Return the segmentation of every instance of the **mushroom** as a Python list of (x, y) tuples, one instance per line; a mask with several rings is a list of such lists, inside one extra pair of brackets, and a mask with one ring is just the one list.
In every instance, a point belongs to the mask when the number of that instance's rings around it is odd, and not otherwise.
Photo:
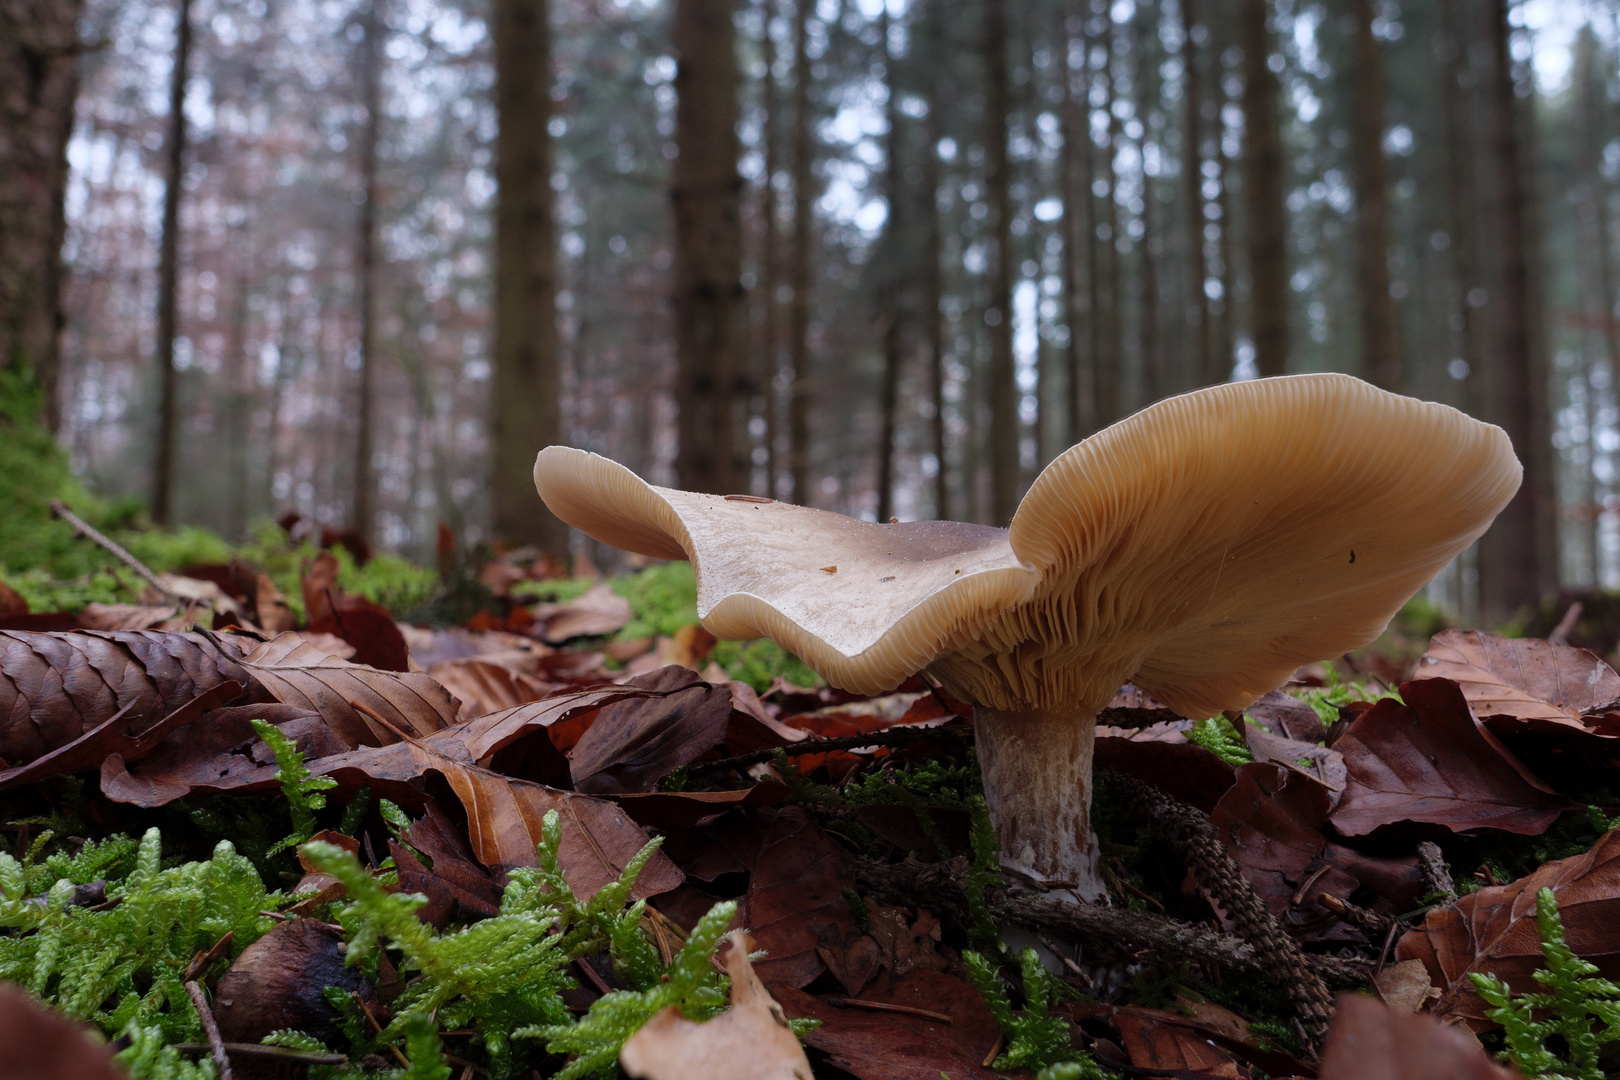
[(1505, 432), (1445, 406), (1391, 394), (1348, 376), (1323, 373), (1231, 383), (1161, 401), (1070, 448), (1038, 475), (1007, 529), (952, 522), (881, 524), (749, 496), (697, 494), (650, 486), (622, 466), (587, 452), (554, 446), (540, 452), (533, 475), (550, 511), (598, 540), (651, 557), (693, 561), (702, 625), (721, 639), (772, 638), (837, 686), (859, 693), (883, 693), (924, 667), (952, 693), (973, 703), (976, 746), (1004, 867), (1042, 887), (1071, 890), (1082, 901), (1106, 900), (1089, 818), (1095, 717), (1127, 679), (1188, 718), (1239, 708), (1286, 681), (1299, 665), (1344, 653), (1376, 639), (1401, 605), (1487, 528), (1518, 488), (1521, 470)]

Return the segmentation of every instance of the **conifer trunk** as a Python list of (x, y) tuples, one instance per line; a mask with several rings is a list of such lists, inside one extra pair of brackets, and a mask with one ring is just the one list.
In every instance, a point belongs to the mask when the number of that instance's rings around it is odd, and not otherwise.
[(61, 251), (65, 229), (65, 198), (68, 170), (66, 151), (72, 129), (79, 79), (78, 21), (83, 12), (83, 0), (24, 0), (0, 6), (0, 127), (8, 136), (0, 140), (0, 303), (0, 370), (16, 370), (43, 391), (41, 420), (54, 432), (59, 422), (58, 380), (62, 266)]
[(153, 522), (164, 527), (173, 523), (173, 494), (178, 435), (178, 373), (175, 367), (174, 352), (177, 329), (178, 248), (179, 214), (187, 133), (184, 115), (184, 102), (189, 73), (192, 38), (191, 0), (179, 0), (170, 94), (170, 109), (165, 159), (165, 188), (160, 242), (156, 356), (159, 384), (159, 409), (151, 508)]
[(1379, 44), (1373, 33), (1373, 0), (1353, 0), (1355, 71), (1355, 171), (1359, 243), (1362, 350), (1362, 374), (1384, 390), (1399, 391), (1403, 384), (1403, 362), (1390, 286), (1389, 257), (1391, 238), (1387, 167), (1383, 150), (1384, 130), (1384, 97)]
[(744, 309), (741, 282), (740, 177), (737, 170), (738, 77), (731, 0), (677, 0), (673, 14), (673, 37), (677, 59), (676, 156), (672, 192), (675, 216), (675, 305), (679, 444), (675, 464), (678, 485), (690, 491), (726, 493), (740, 489), (734, 474), (737, 427), (736, 392), (738, 365), (739, 313)]
[(988, 390), (990, 413), (991, 521), (1004, 528), (1016, 510), (1021, 492), (1017, 398), (1012, 339), (1012, 266), (1010, 172), (1007, 131), (1010, 95), (1006, 56), (1007, 38), (1005, 11), (1001, 0), (984, 0), (981, 47), (985, 86), (985, 145), (987, 197), (990, 207), (993, 252), (988, 272), (989, 297), (985, 313), (990, 343)]
[(939, 111), (942, 106), (941, 95), (935, 92), (928, 103), (927, 146), (921, 162), (922, 208), (926, 223), (923, 256), (922, 279), (923, 296), (921, 305), (929, 359), (929, 394), (933, 409), (930, 425), (930, 446), (936, 461), (934, 481), (934, 514), (937, 519), (950, 520), (951, 504), (946, 456), (946, 423), (944, 334), (942, 306), (944, 297), (943, 270), (943, 229), (938, 201), (940, 182), (938, 163), (940, 132)]
[(1204, 159), (1201, 114), (1203, 99), (1194, 31), (1208, 31), (1196, 23), (1193, 0), (1181, 0), (1183, 92), (1182, 172), (1185, 202), (1186, 317), (1190, 346), (1193, 381), (1196, 386), (1206, 386), (1222, 380), (1215, 369), (1212, 330), (1208, 298), (1205, 291), (1207, 264), (1204, 254), (1204, 211), (1202, 163)]
[(1106, 193), (1102, 196), (1097, 235), (1106, 284), (1100, 291), (1100, 299), (1096, 307), (1100, 337), (1095, 366), (1096, 425), (1105, 428), (1122, 418), (1124, 410), (1121, 385), (1124, 360), (1122, 307), (1124, 294), (1119, 253), (1118, 175), (1116, 160), (1122, 138), (1122, 121), (1115, 110), (1116, 88), (1114, 75), (1116, 28), (1106, 6), (1107, 29), (1103, 41), (1105, 56), (1103, 71), (1104, 104), (1108, 117), (1108, 141), (1102, 155)]
[(1243, 185), (1245, 194), (1249, 252), (1251, 325), (1255, 367), (1262, 378), (1286, 373), (1289, 347), (1288, 312), (1290, 298), (1286, 236), (1287, 229), (1282, 154), (1278, 113), (1279, 85), (1270, 65), (1271, 34), (1267, 24), (1270, 0), (1240, 0), (1240, 32), (1244, 63), (1244, 88), (1242, 100), (1244, 123)]
[(884, 187), (889, 212), (885, 225), (888, 264), (877, 269), (882, 279), (879, 305), (882, 328), (883, 369), (880, 387), (880, 425), (877, 470), (877, 521), (889, 522), (894, 510), (895, 441), (897, 436), (902, 349), (901, 267), (908, 240), (904, 226), (900, 155), (900, 115), (894, 67), (896, 61), (889, 47), (889, 21), (886, 7), (879, 21), (884, 45), (885, 79), (887, 85)]
[(810, 479), (810, 406), (813, 389), (809, 343), (812, 225), (812, 156), (810, 101), (811, 66), (808, 51), (808, 25), (812, 0), (795, 0), (795, 41), (793, 101), (792, 168), (794, 216), (789, 278), (792, 294), (789, 328), (792, 381), (789, 408), (789, 460), (793, 502), (810, 506), (814, 500)]
[(382, 22), (378, 7), (382, 0), (369, 0), (363, 20), (362, 88), (366, 118), (361, 135), (360, 157), (363, 191), (357, 232), (360, 323), (360, 346), (352, 527), (369, 544), (373, 533), (375, 514), (373, 496), (375, 491), (374, 446), (374, 386), (376, 357), (377, 199), (378, 195), (377, 172), (381, 106)]
[[(1090, 371), (1094, 358), (1088, 347), (1096, 314), (1091, 305), (1091, 284), (1087, 270), (1090, 260), (1082, 261), (1082, 246), (1089, 252), (1092, 242), (1090, 203), (1091, 171), (1088, 105), (1082, 107), (1073, 94), (1075, 73), (1070, 62), (1071, 41), (1066, 23), (1060, 20), (1058, 39), (1062, 57), (1058, 75), (1062, 81), (1060, 118), (1062, 146), (1059, 162), (1059, 192), (1062, 203), (1062, 259), (1064, 316), (1069, 332), (1065, 348), (1067, 440), (1071, 445), (1080, 441), (1090, 429), (1091, 400)], [(1090, 61), (1082, 61), (1082, 74)]]
[[(493, 387), (492, 499), (495, 534), (516, 543), (533, 544), (556, 556), (567, 553), (568, 529), (548, 511), (535, 493), (531, 472), (537, 450), (562, 441), (556, 319), (556, 264), (550, 133), (552, 74), (548, 1), (544, 0), (495, 0), (496, 99), (499, 123), (496, 151), (498, 194), (495, 225), (495, 357)], [(457, 513), (453, 504), (442, 504), (449, 515)]]
[(778, 219), (780, 215), (780, 197), (774, 181), (781, 167), (779, 150), (780, 96), (775, 70), (776, 48), (771, 34), (778, 8), (776, 0), (767, 0), (764, 11), (764, 27), (761, 45), (766, 67), (762, 88), (765, 176), (762, 204), (761, 292), (763, 309), (760, 387), (763, 401), (765, 464), (764, 496), (775, 499), (779, 496), (778, 460), (779, 414), (777, 395), (780, 337), (778, 291), (780, 284), (780, 257), (778, 243)]

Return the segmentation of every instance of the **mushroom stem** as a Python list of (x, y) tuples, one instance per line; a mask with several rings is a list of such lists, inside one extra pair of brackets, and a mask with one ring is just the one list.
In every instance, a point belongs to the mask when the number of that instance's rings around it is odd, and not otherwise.
[(1005, 869), (1052, 890), (1069, 890), (1083, 902), (1107, 903), (1107, 892), (1099, 873), (1100, 852), (1090, 825), (1091, 785), (1096, 715), (1094, 710), (1066, 709), (1006, 711), (974, 706), (975, 736), (985, 795)]

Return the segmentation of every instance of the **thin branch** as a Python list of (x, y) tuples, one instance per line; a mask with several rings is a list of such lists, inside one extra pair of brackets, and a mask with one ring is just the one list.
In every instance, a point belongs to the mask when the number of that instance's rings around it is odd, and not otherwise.
[(124, 548), (71, 511), (60, 499), (52, 498), (48, 504), (53, 515), (69, 523), (77, 535), (87, 538), (111, 554), (160, 592), (166, 599), (175, 600), (181, 599), (162, 583), (153, 571)]
[(199, 1015), (206, 1035), (217, 1077), (221, 1080), (232, 1080), (232, 1073), (228, 1056), (215, 1019), (201, 986), (195, 981), (187, 981), (184, 986)]

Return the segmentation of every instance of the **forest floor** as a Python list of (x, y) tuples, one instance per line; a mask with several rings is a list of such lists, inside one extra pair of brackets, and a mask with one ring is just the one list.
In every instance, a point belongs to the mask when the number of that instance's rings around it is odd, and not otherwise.
[[(109, 1040), (128, 1076), (613, 1076), (685, 1078), (815, 1075), (869, 1080), (1041, 1076), (1283, 1077), (1506, 1076), (1486, 1056), (1506, 1049), (1526, 1075), (1616, 1076), (1603, 1044), (1620, 1034), (1614, 988), (1591, 975), (1620, 976), (1620, 695), (1620, 677), (1598, 654), (1565, 642), (1614, 642), (1597, 599), (1536, 638), (1445, 628), (1415, 606), (1371, 649), (1308, 669), (1240, 715), (1183, 719), (1127, 685), (1099, 721), (1095, 818), (1112, 907), (1067, 904), (1000, 873), (974, 755), (970, 709), (922, 675), (876, 698), (835, 691), (770, 642), (718, 643), (697, 624), (690, 567), (660, 564), (617, 579), (576, 578), (522, 551), (423, 571), (344, 550), (343, 538), (266, 534), (231, 558), (176, 566), (148, 583), (133, 569), (13, 576), (0, 607), (0, 976)], [(110, 1076), (103, 1051), (10, 998), (0, 1009), (0, 1061), (61, 1053), (41, 1076)]]

